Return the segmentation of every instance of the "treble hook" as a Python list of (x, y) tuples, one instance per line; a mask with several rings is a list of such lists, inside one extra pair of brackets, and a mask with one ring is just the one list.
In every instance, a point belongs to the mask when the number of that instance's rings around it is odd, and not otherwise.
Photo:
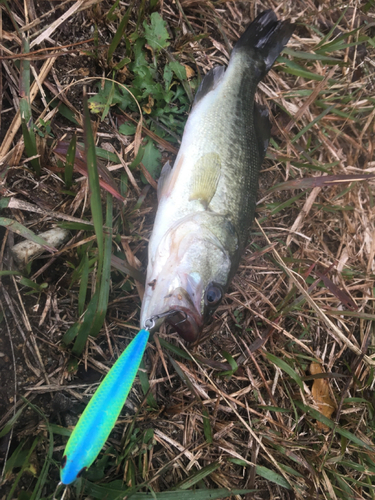
[(153, 316), (147, 319), (144, 323), (144, 327), (146, 330), (150, 330), (154, 328), (157, 320), (160, 319), (167, 317), (172, 316), (178, 313), (180, 313), (184, 315), (183, 319), (177, 323), (174, 324), (174, 326), (182, 323), (187, 320), (187, 316), (186, 312), (172, 309)]

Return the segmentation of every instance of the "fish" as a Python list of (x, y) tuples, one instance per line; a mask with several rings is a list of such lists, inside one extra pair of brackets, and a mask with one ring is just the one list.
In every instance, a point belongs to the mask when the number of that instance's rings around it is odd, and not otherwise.
[(255, 212), (259, 173), (270, 140), (270, 124), (267, 111), (255, 103), (255, 93), (258, 84), (270, 69), (292, 35), (295, 26), (288, 21), (279, 21), (272, 9), (261, 13), (247, 28), (233, 48), (227, 68), (218, 65), (208, 72), (199, 86), (186, 125), (173, 169), (167, 161), (162, 170), (158, 183), (158, 206), (152, 233), (149, 242), (147, 275), (140, 320), (141, 328), (150, 327), (154, 331), (164, 320), (188, 342), (196, 341), (222, 300), (237, 269), (249, 237), (249, 231)]
[(109, 371), (101, 383), (82, 414), (69, 439), (65, 448), (60, 469), (60, 482), (64, 485), (69, 485), (81, 476), (83, 472), (91, 466), (105, 443), (117, 419), (126, 400), (138, 371), (149, 337), (149, 330), (141, 329)]

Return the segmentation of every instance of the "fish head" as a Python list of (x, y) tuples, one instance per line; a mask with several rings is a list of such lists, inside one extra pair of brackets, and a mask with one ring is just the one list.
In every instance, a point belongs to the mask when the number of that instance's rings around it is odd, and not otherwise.
[(184, 339), (190, 342), (197, 340), (204, 326), (208, 321), (222, 300), (230, 278), (233, 265), (230, 252), (222, 243), (213, 230), (202, 223), (197, 216), (191, 220), (186, 221), (169, 230), (154, 250), (150, 241), (150, 254), (145, 293), (142, 306), (141, 317), (141, 327), (147, 327), (147, 320), (154, 318), (155, 327), (159, 327), (164, 318), (180, 335)]

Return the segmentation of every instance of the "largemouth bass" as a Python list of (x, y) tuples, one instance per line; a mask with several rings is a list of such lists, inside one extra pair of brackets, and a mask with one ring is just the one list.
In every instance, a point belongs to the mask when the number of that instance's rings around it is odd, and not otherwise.
[(168, 162), (163, 168), (158, 185), (159, 204), (149, 245), (149, 255), (145, 293), (141, 313), (141, 328), (148, 327), (156, 322), (150, 319), (164, 317), (185, 340), (194, 342), (221, 301), (230, 282), (238, 267), (239, 261), (248, 239), (249, 229), (254, 217), (259, 173), (270, 138), (270, 126), (267, 112), (254, 104), (255, 88), (269, 70), (291, 36), (294, 28), (288, 21), (280, 22), (273, 11), (264, 11), (250, 24), (233, 49), (227, 69), (220, 66), (209, 71), (198, 89), (192, 109), (186, 124), (180, 148), (172, 170)]

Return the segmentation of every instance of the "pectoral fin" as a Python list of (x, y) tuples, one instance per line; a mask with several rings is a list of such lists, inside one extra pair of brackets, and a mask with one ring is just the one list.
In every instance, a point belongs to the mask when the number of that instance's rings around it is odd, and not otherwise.
[(157, 188), (158, 201), (160, 202), (161, 198), (167, 197), (171, 194), (173, 190), (183, 164), (184, 160), (184, 156), (182, 153), (179, 158), (177, 163), (176, 161), (172, 169), (169, 161), (164, 165), (158, 182), (158, 190)]
[(221, 174), (221, 163), (219, 155), (216, 153), (207, 153), (199, 159), (194, 168), (194, 173), (192, 177), (190, 194), (189, 199), (190, 201), (195, 200), (199, 200), (206, 207), (206, 209), (216, 192), (217, 187)]
[(171, 175), (171, 172), (172, 168), (169, 161), (167, 161), (164, 165), (163, 167), (158, 181), (157, 192), (158, 201), (160, 201), (160, 199), (162, 195), (163, 190), (169, 179)]

